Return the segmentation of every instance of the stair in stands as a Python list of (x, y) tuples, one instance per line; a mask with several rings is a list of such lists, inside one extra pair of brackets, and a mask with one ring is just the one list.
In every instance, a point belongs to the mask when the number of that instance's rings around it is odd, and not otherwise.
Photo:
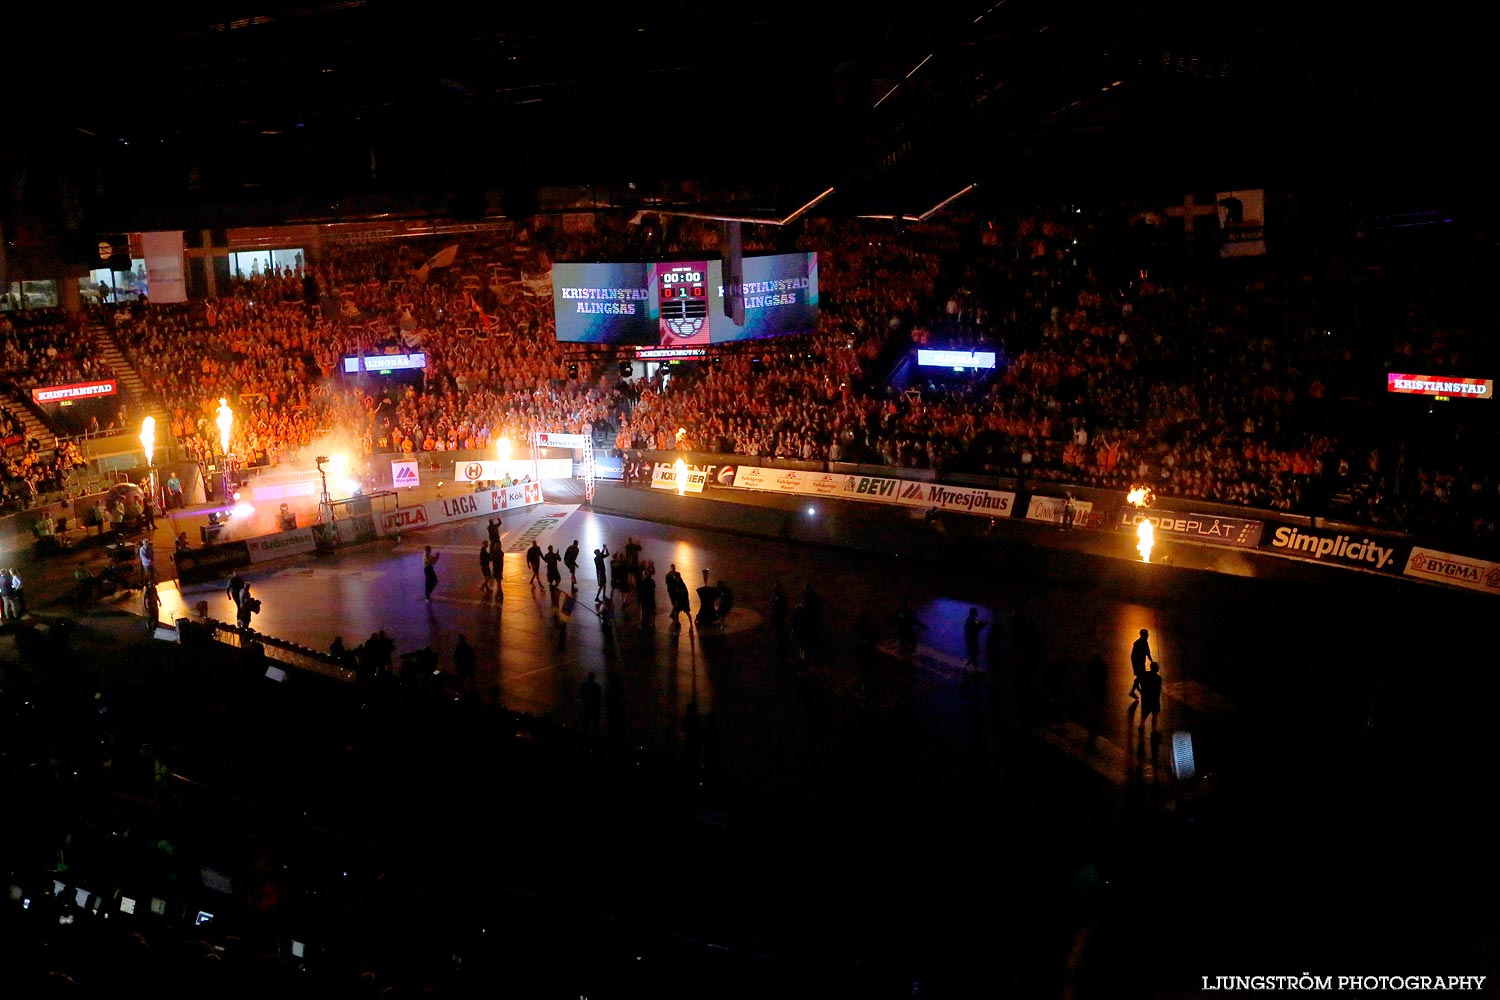
[(50, 452), (55, 444), (56, 430), (39, 415), (35, 404), (25, 390), (6, 390), (0, 396), (0, 404), (11, 411), (24, 424), (26, 438), (38, 441), (44, 451)]
[(158, 440), (171, 442), (171, 415), (159, 397), (144, 381), (135, 367), (127, 358), (112, 335), (102, 326), (96, 325), (93, 330), (99, 357), (114, 371), (119, 388), (128, 400), (142, 406), (146, 414), (156, 419)]

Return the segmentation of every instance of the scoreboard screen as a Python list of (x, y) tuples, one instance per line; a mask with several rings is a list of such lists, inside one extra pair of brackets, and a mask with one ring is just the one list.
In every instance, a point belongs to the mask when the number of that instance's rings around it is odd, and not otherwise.
[(710, 343), (710, 324), (708, 262), (696, 262), (691, 264), (651, 265), (657, 272), (656, 286), (658, 302), (660, 345), (665, 347), (706, 345)]
[(560, 342), (671, 348), (696, 347), (812, 331), (818, 320), (817, 253), (799, 253), (744, 258), (745, 323), (739, 327), (726, 314), (722, 261), (674, 261), (655, 263), (555, 263), (552, 272), (557, 338)]

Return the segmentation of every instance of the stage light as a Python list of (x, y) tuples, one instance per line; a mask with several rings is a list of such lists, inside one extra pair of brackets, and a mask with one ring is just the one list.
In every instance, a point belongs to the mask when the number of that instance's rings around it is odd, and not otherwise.
[(807, 508), (807, 514), (810, 516), (814, 516), (816, 513), (816, 508), (811, 506)]

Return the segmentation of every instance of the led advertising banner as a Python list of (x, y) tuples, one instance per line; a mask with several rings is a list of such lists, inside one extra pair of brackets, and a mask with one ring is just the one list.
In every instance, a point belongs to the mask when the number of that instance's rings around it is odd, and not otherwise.
[(555, 263), (552, 272), (557, 339), (566, 343), (593, 343), (679, 351), (700, 351), (707, 346), (805, 332), (816, 329), (819, 300), (816, 253), (800, 253), (744, 258), (745, 324), (737, 327), (724, 313), (723, 262), (697, 260), (654, 263)]
[(1440, 376), (1388, 373), (1388, 392), (1479, 399), (1489, 399), (1493, 397), (1493, 380), (1476, 378), (1452, 378)]
[(992, 369), (996, 367), (996, 353), (992, 351), (939, 350), (919, 349), (917, 362), (920, 367), (937, 367), (953, 369)]
[(32, 389), (32, 395), (35, 402), (41, 404), (111, 395), (117, 392), (116, 380), (102, 380), (98, 381), (36, 388)]
[(342, 367), (345, 374), (356, 374), (362, 369), (371, 373), (389, 373), (395, 371), (424, 369), (426, 365), (425, 353), (411, 353), (409, 354), (389, 354), (365, 356), (350, 356), (342, 358)]

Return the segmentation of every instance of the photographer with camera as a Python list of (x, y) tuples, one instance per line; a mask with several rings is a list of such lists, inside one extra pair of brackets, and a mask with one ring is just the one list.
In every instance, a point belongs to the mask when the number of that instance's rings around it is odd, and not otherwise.
[(261, 612), (261, 601), (252, 596), (250, 586), (247, 581), (241, 588), (236, 602), (237, 606), (236, 622), (241, 630), (249, 630), (252, 615)]

